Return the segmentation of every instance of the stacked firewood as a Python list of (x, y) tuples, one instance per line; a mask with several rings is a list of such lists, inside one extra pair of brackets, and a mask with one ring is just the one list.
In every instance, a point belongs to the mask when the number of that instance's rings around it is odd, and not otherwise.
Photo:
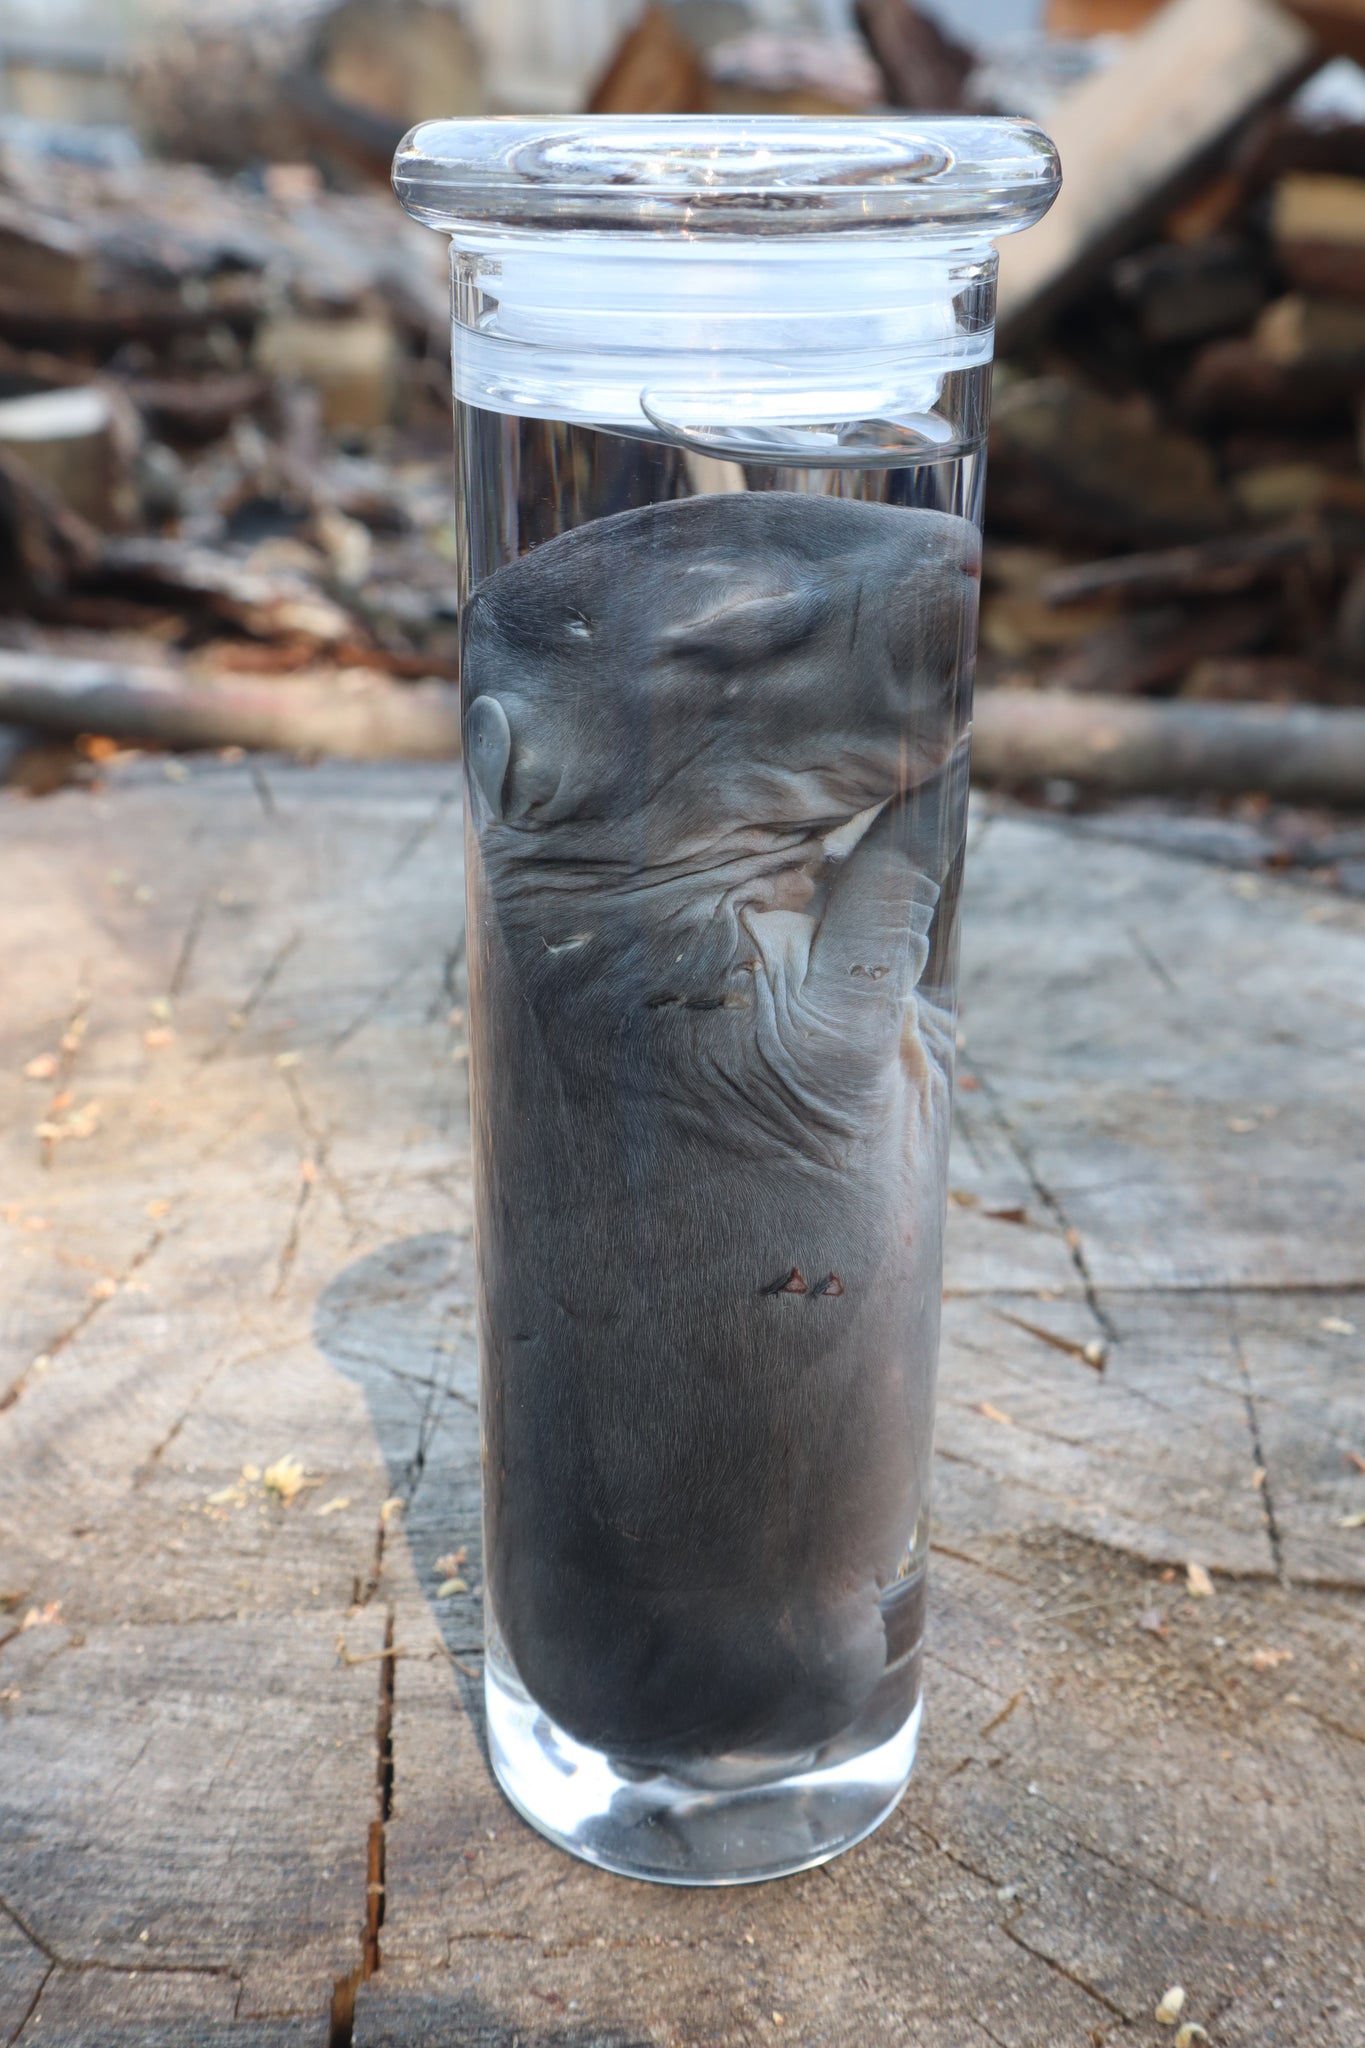
[[(388, 191), (328, 192), (310, 164), (280, 164), (232, 181), (201, 166), (149, 162), (105, 169), (0, 154), (0, 724), (95, 735), (126, 729), (75, 702), (89, 660), (185, 685), (288, 682), (293, 694), (270, 730), (285, 735), (290, 712), (332, 696), (347, 726), (365, 692), (457, 676), (445, 277), (439, 241), (402, 221)], [(156, 738), (155, 717), (131, 728)], [(315, 716), (299, 731), (326, 736)]]
[[(1110, 70), (1059, 111), (1057, 125), (1072, 189), (1013, 271), (1008, 251), (1001, 299), (1006, 357), (998, 383), (991, 454), (989, 583), (983, 621), (983, 670), (988, 680), (1085, 692), (1347, 705), (1365, 700), (1365, 79), (1345, 79), (1336, 109), (1326, 90), (1297, 101), (1290, 96), (1324, 49), (1265, 0), (1182, 0), (1156, 14)], [(1203, 31), (1222, 39), (1220, 134), (1198, 125), (1217, 96), (1197, 60)], [(1144, 96), (1177, 141), (1169, 166), (1133, 117)], [(1246, 46), (1240, 74), (1229, 26), (1240, 11)], [(1111, 201), (1104, 203), (1103, 169), (1116, 158)], [(1181, 89), (1201, 102), (1181, 123)], [(1154, 160), (1165, 191), (1143, 186)], [(1112, 119), (1121, 105), (1130, 115), (1126, 133)]]
[[(382, 177), (394, 139), (437, 87), (454, 110), (479, 103), (478, 53), (449, 0), (235, 0), (232, 17), (190, 15), (133, 68), (143, 132), (196, 162), (122, 158), (107, 168), (0, 146), (0, 770), (33, 730), (78, 735), (86, 757), (119, 741), (438, 753), (458, 744), (449, 687), (458, 673), (445, 281), (441, 242), (402, 221)], [(1117, 57), (1055, 109), (1067, 187), (1047, 223), (1005, 246), (982, 635), (979, 761), (993, 776), (1160, 788), (1283, 786), (1365, 801), (1365, 79), (1295, 97), (1327, 59), (1365, 47), (1365, 0), (1052, 0), (1059, 26), (1131, 30)], [(859, 0), (857, 42), (826, 64), (802, 40), (750, 35), (705, 48), (689, 38), (687, 8), (645, 7), (594, 90), (599, 110), (968, 108), (975, 94), (972, 54), (905, 0)], [(221, 66), (203, 39), (227, 34)]]

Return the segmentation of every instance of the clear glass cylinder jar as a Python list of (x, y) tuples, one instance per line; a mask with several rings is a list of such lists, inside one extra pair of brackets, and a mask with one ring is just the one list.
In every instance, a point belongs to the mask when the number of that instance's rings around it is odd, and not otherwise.
[(1058, 188), (1055, 151), (1036, 127), (998, 121), (622, 119), (428, 123), (406, 140), (394, 169), (402, 204), (453, 238), (453, 363), (459, 463), (470, 979), (490, 1756), (504, 1790), (535, 1827), (590, 1861), (633, 1876), (691, 1884), (737, 1883), (809, 1868), (868, 1834), (902, 1795), (917, 1739), (970, 721), (996, 266), (992, 239), (1040, 218)]

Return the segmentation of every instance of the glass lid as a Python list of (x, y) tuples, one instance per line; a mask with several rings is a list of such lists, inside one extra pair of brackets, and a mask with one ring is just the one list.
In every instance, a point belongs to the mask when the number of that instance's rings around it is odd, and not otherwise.
[(408, 134), (394, 159), (394, 186), (407, 212), (434, 228), (566, 229), (740, 237), (919, 232), (947, 240), (989, 239), (1029, 227), (1047, 212), (1061, 184), (1056, 148), (1041, 128), (1024, 121), (985, 118), (728, 116), (701, 115), (467, 119), (425, 122)]

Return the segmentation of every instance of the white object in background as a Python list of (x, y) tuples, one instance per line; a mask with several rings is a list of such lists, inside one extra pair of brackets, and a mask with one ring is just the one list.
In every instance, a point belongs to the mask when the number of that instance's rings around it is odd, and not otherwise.
[(485, 73), (490, 99), (499, 110), (535, 112), (565, 112), (580, 109), (598, 77), (604, 71), (623, 33), (642, 12), (642, 0), (468, 0), (465, 15), (485, 54)]

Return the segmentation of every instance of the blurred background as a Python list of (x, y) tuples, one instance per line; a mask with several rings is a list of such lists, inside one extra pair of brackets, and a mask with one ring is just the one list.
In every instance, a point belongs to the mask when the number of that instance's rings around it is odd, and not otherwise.
[[(1070, 182), (1052, 221), (1005, 253), (982, 639), (982, 773), (1012, 779), (989, 719), (1035, 698), (1030, 752), (1014, 778), (1030, 801), (1069, 806), (1096, 800), (1074, 725), (1121, 698), (1169, 719), (1194, 704), (1208, 711), (1168, 793), (1160, 764), (1108, 747), (1108, 789), (1204, 803), (1208, 824), (1365, 891), (1365, 835), (1309, 809), (1313, 777), (1274, 805), (1231, 755), (1213, 707), (1259, 706), (1273, 741), (1275, 712), (1365, 704), (1365, 71), (1365, 0), (857, 0), (217, 0), (0, 0), (0, 775), (33, 795), (100, 774), (131, 748), (257, 745), (356, 755), (448, 752), (457, 657), (444, 244), (401, 218), (386, 182), (394, 144), (418, 118), (476, 111), (751, 111), (984, 110), (1038, 117), (1057, 133)], [(1333, 770), (1338, 797), (1365, 799), (1365, 746)], [(1059, 694), (1072, 721), (1066, 746), (1048, 737)]]

